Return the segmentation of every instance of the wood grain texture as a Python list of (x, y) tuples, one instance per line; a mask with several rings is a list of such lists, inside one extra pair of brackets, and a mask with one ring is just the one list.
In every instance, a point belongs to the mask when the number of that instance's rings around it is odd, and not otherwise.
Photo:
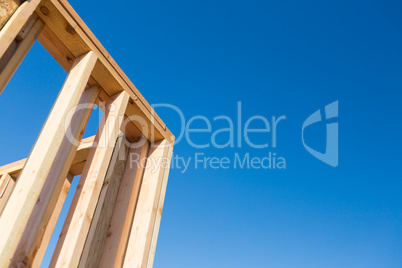
[(77, 106), (69, 112), (73, 115), (66, 117), (72, 120), (64, 122), (65, 134), (59, 149), (55, 157), (40, 195), (34, 207), (33, 211), (18, 245), (17, 249), (14, 254), (11, 264), (16, 265), (23, 262), (28, 265), (31, 265), (36, 255), (39, 248), (43, 243), (42, 240), (46, 231), (49, 221), (54, 212), (61, 193), (77, 150), (77, 148), (80, 143), (86, 125), (99, 93), (98, 87), (93, 87), (84, 91)]
[(30, 25), (29, 29), (26, 29), (26, 34), (24, 35), (22, 40), (16, 43), (17, 45), (14, 50), (12, 54), (6, 55), (7, 59), (5, 59), (1, 62), (2, 66), (0, 66), (1, 71), (0, 74), (0, 95), (21, 63), (41, 32), (44, 26), (43, 22), (39, 19), (34, 16), (32, 16), (29, 22), (34, 21), (33, 25)]
[[(71, 52), (48, 26), (45, 26), (38, 38), (38, 40), (57, 62), (62, 66), (64, 70), (69, 71), (72, 65), (72, 63), (75, 57)], [(147, 132), (151, 133), (156, 131), (150, 124), (146, 123), (146, 120), (136, 120), (133, 116), (132, 119), (134, 120), (130, 120), (126, 115), (122, 130), (125, 134), (127, 139), (131, 142), (134, 142), (143, 137), (142, 131), (139, 128), (143, 129), (143, 127), (140, 123), (148, 124)], [(106, 102), (109, 98), (108, 94), (93, 77), (90, 77), (88, 85), (93, 86), (97, 85), (101, 88), (100, 97), (100, 101)], [(126, 113), (133, 115), (139, 111), (134, 108), (130, 109), (127, 109)], [(154, 134), (156, 139), (161, 139), (163, 138), (159, 133)], [(103, 105), (97, 103), (100, 107)], [(149, 138), (152, 134), (146, 137)], [(111, 93), (109, 90), (109, 94)]]
[[(81, 174), (83, 167), (80, 170), (79, 166), (85, 164), (89, 151), (93, 144), (95, 136), (93, 136), (82, 140), (78, 148), (70, 169), (70, 173), (71, 173), (75, 176)], [(26, 162), (27, 159), (23, 159), (0, 167), (0, 177), (5, 174), (9, 174), (15, 181), (17, 179)]]
[(172, 145), (168, 145), (168, 151), (167, 155), (166, 164), (163, 168), (162, 166), (163, 171), (162, 184), (156, 211), (156, 218), (153, 229), (152, 234), (151, 247), (150, 245), (148, 260), (146, 268), (152, 268), (155, 255), (157, 242), (159, 231), (162, 215), (164, 203), (166, 192), (170, 168), (170, 164), (173, 152), (173, 147)]
[(80, 259), (95, 211), (101, 190), (112, 155), (114, 146), (123, 120), (129, 97), (126, 92), (120, 92), (110, 98), (107, 108), (100, 125), (94, 143), (97, 145), (91, 150), (74, 197), (50, 265), (52, 267), (77, 267)]
[(107, 232), (107, 236), (103, 250), (99, 267), (105, 268), (112, 267), (122, 267), (124, 256), (135, 211), (139, 193), (144, 171), (144, 165), (141, 163), (145, 163), (149, 148), (149, 142), (147, 141), (141, 146), (136, 146), (130, 149), (127, 162), (123, 176), (116, 203), (109, 228)]
[(100, 258), (113, 212), (114, 209), (118, 191), (120, 186), (127, 160), (129, 145), (124, 135), (121, 135), (117, 141), (102, 188), (95, 212), (87, 238), (83, 252), (81, 256), (79, 267), (85, 268), (86, 267), (99, 267)]
[(41, 0), (32, 0), (25, 2), (21, 5), (19, 7), (8, 20), (4, 27), (0, 31), (0, 58), (2, 58), (4, 54), (7, 50), (12, 42), (14, 41), (21, 30), (30, 18), (39, 4), (40, 4)]
[[(71, 53), (72, 55), (76, 56), (91, 50), (99, 56), (99, 60), (95, 66), (93, 74), (94, 79), (106, 92), (110, 96), (120, 91), (124, 90), (129, 94), (134, 106), (133, 113), (127, 113), (127, 116), (137, 115), (144, 119), (152, 130), (148, 134), (147, 138), (152, 141), (164, 139), (171, 141), (174, 137), (170, 131), (159, 117), (135, 87), (100, 44), (87, 27), (82, 21), (69, 4), (63, 1), (51, 0), (44, 1), (37, 9), (37, 14)], [(47, 11), (45, 15), (42, 11), (45, 7)], [(133, 123), (138, 127), (137, 121)], [(43, 44), (46, 49), (46, 43)], [(61, 58), (62, 62), (66, 60)]]
[(0, 0), (0, 31), (4, 25), (8, 20), (21, 4), (23, 2), (20, 0)]
[(10, 195), (14, 188), (15, 184), (15, 180), (7, 173), (1, 175), (0, 180), (0, 216), (8, 200)]
[(57, 200), (52, 215), (47, 223), (46, 228), (43, 234), (43, 236), (33, 259), (32, 263), (32, 267), (40, 267), (42, 261), (48, 246), (48, 245), (59, 217), (66, 198), (71, 185), (71, 183), (74, 177), (70, 172), (64, 181), (62, 189), (59, 195)]
[(149, 260), (156, 220), (163, 186), (165, 171), (169, 169), (169, 165), (170, 161), (169, 154), (171, 146), (166, 140), (151, 144), (148, 159), (149, 164), (145, 170), (133, 222), (131, 229), (123, 265), (122, 267), (129, 268), (133, 268), (148, 267)]
[(29, 156), (24, 168), (21, 172), (12, 195), (6, 205), (0, 218), (0, 252), (0, 267), (5, 267), (9, 266), (32, 212), (44, 185), (48, 174), (64, 138), (64, 122), (70, 122), (73, 115), (69, 111), (78, 104), (80, 98), (97, 59), (95, 55), (90, 52), (78, 58), (66, 80), (54, 105)]
[[(152, 267), (165, 193), (174, 137), (168, 128), (66, 0), (30, 0), (20, 5), (20, 0), (0, 0), (0, 90), (0, 94), (37, 38), (62, 67), (70, 74), (27, 160), (22, 160), (0, 168), (0, 198), (0, 211), (5, 207), (0, 217), (0, 267), (14, 266), (19, 267), (38, 267), (43, 257), (69, 188), (73, 176), (83, 173), (51, 262), (51, 267)], [(98, 96), (91, 103), (107, 102), (105, 113), (94, 141), (80, 151), (83, 125), (87, 120), (87, 114), (78, 119), (68, 113), (69, 108), (76, 104), (81, 93), (97, 86)], [(150, 158), (151, 162), (163, 165), (145, 169), (141, 166), (129, 166), (127, 159), (116, 159), (115, 154), (126, 155), (128, 150), (117, 136), (121, 131), (130, 142), (145, 141), (142, 147), (130, 149), (130, 153), (135, 153), (142, 159)], [(61, 129), (65, 119), (80, 122), (72, 131), (77, 143), (68, 144)], [(6, 2), (14, 2), (18, 5), (6, 13), (8, 22), (1, 28), (3, 22), (1, 4)]]
[(46, 25), (37, 39), (48, 52), (60, 65), (66, 72), (69, 72), (73, 64), (76, 57), (69, 50), (63, 43), (47, 25)]

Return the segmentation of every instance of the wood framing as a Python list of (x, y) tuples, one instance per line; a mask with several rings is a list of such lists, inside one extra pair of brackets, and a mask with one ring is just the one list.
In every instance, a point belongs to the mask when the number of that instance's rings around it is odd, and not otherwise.
[(15, 184), (15, 179), (8, 174), (9, 173), (4, 173), (0, 178), (0, 184), (1, 182), (0, 189), (0, 214), (1, 214), (8, 200), (11, 193), (14, 188)]
[(41, 32), (44, 26), (43, 22), (35, 15), (30, 17), (28, 21), (23, 30), (19, 34), (17, 39), (11, 43), (10, 47), (6, 51), (7, 54), (0, 60), (4, 62), (0, 70), (0, 94), (7, 84), (29, 50)]
[[(174, 136), (153, 109), (96, 38), (66, 0), (0, 0), (0, 95), (34, 43), (37, 39), (68, 74), (67, 78), (31, 151), (28, 158), (0, 167), (0, 267), (40, 267), (73, 179), (77, 174), (81, 177), (50, 264), (51, 267), (152, 267), (174, 141)], [(96, 136), (82, 140), (86, 124), (95, 104), (105, 111)]]
[(103, 249), (99, 267), (122, 267), (126, 248), (138, 199), (139, 191), (140, 190), (145, 166), (149, 148), (149, 142), (147, 141), (142, 145), (135, 146), (129, 150), (129, 155), (123, 176), (120, 189), (118, 194), (115, 208), (112, 216), (108, 233)]
[(21, 1), (19, 0), (2, 0), (0, 3), (1, 10), (0, 17), (0, 29), (2, 28), (9, 18), (17, 9), (21, 4)]
[[(165, 185), (164, 180), (166, 181), (170, 164), (171, 151), (171, 147), (165, 140), (151, 144), (147, 159), (150, 163), (144, 172), (140, 192), (138, 198), (136, 212), (136, 216), (133, 221), (125, 256), (123, 267), (152, 267), (152, 260), (149, 258), (153, 251), (152, 249), (153, 245), (152, 241), (159, 230), (155, 223), (157, 222), (158, 214), (161, 214), (163, 202), (159, 199), (164, 196)], [(154, 163), (160, 163), (158, 166)]]

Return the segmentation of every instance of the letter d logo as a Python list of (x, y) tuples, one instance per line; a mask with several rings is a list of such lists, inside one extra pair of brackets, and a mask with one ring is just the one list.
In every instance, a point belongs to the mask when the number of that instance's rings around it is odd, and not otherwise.
[[(327, 164), (334, 167), (338, 166), (338, 123), (330, 123), (326, 124), (326, 153), (321, 153), (313, 149), (305, 144), (304, 137), (304, 130), (306, 127), (316, 123), (322, 121), (321, 110), (317, 110), (304, 121), (302, 128), (302, 141), (304, 146), (308, 152), (318, 159)], [(338, 100), (332, 103), (325, 106), (325, 119), (338, 118)]]

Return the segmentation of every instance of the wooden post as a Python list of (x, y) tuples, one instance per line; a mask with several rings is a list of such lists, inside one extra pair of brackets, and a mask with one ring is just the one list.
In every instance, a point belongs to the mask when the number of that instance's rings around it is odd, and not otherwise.
[(94, 53), (90, 52), (76, 59), (76, 61), (47, 119), (23, 169), (18, 179), (14, 190), (0, 218), (0, 238), (0, 267), (5, 267), (9, 266), (32, 212), (44, 185), (50, 169), (64, 138), (65, 130), (64, 122), (70, 122), (73, 115), (70, 111), (77, 105), (83, 91), (95, 64), (97, 59)]
[(151, 244), (148, 255), (148, 262), (146, 267), (148, 268), (152, 268), (155, 255), (157, 242), (159, 231), (161, 220), (165, 197), (166, 193), (167, 186), (171, 160), (173, 152), (173, 145), (169, 143), (168, 148), (168, 154), (166, 162), (166, 166), (162, 167), (164, 170), (161, 189), (159, 197), (157, 203), (158, 201), (156, 212), (156, 217), (152, 233), (152, 237)]
[(47, 241), (42, 241), (44, 232), (46, 231), (49, 219), (53, 213), (69, 171), (81, 140), (86, 125), (94, 105), (99, 93), (99, 88), (93, 87), (84, 91), (77, 106), (69, 112), (73, 114), (71, 121), (65, 122), (65, 135), (59, 150), (54, 160), (41, 193), (36, 203), (31, 216), (13, 258), (12, 263), (16, 265), (22, 262), (31, 264), (40, 246)]
[(70, 172), (64, 182), (62, 189), (57, 200), (52, 214), (48, 222), (40, 244), (36, 252), (32, 263), (32, 267), (40, 267), (43, 258), (47, 249), (48, 245), (59, 217), (61, 211), (63, 206), (69, 190), (74, 177)]
[(152, 240), (155, 238), (154, 231), (159, 229), (155, 225), (156, 220), (162, 212), (160, 207), (161, 203), (160, 199), (165, 186), (164, 178), (167, 178), (165, 173), (169, 171), (171, 150), (172, 146), (167, 141), (163, 141), (152, 143), (148, 156), (148, 161), (150, 163), (145, 170), (141, 187), (134, 219), (126, 251), (123, 267), (127, 268), (138, 267), (152, 267), (152, 260), (150, 260), (150, 254), (153, 243)]
[(119, 189), (126, 164), (127, 156), (129, 147), (128, 146), (128, 142), (123, 134), (118, 138), (113, 154), (101, 191), (100, 197), (98, 201), (93, 220), (86, 240), (84, 249), (81, 256), (79, 267), (98, 267), (104, 243), (105, 242), (117, 195)]
[(78, 186), (60, 237), (54, 254), (51, 263), (50, 267), (77, 267), (81, 256), (94, 214), (107, 171), (112, 155), (114, 146), (116, 142), (118, 133), (124, 118), (124, 114), (128, 103), (129, 95), (123, 91), (111, 96), (107, 105), (107, 110), (103, 118), (94, 142), (97, 146), (91, 150)]
[(134, 147), (130, 149), (124, 173), (110, 225), (109, 229), (107, 232), (107, 238), (104, 245), (100, 262), (98, 266), (103, 268), (114, 267), (122, 267), (125, 252), (136, 207), (143, 176), (145, 163), (149, 148), (149, 142), (147, 142), (143, 145)]

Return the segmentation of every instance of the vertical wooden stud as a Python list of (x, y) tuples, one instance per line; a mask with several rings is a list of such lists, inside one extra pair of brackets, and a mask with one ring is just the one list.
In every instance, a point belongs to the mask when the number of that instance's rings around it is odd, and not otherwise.
[(136, 267), (148, 267), (151, 247), (154, 236), (155, 222), (157, 218), (159, 204), (162, 191), (165, 172), (168, 172), (170, 163), (170, 155), (171, 145), (165, 140), (152, 143), (148, 156), (148, 164), (145, 170), (139, 196), (137, 205), (125, 256), (123, 267), (127, 268)]
[(149, 148), (149, 142), (147, 142), (143, 145), (134, 147), (130, 149), (126, 165), (113, 214), (103, 250), (99, 267), (105, 268), (112, 267), (122, 267), (124, 256), (135, 211), (141, 184), (144, 172), (144, 167), (146, 163), (146, 159)]
[(167, 186), (169, 173), (170, 169), (170, 164), (173, 151), (173, 145), (169, 144), (168, 147), (168, 155), (166, 161), (166, 165), (163, 167), (164, 171), (162, 182), (161, 190), (156, 211), (156, 217), (152, 233), (151, 244), (149, 251), (148, 261), (146, 267), (148, 268), (152, 268), (155, 255), (157, 242), (159, 231), (161, 220), (165, 197), (166, 193)]
[(99, 128), (94, 142), (97, 146), (91, 150), (86, 163), (75, 195), (55, 251), (51, 263), (50, 267), (77, 267), (81, 256), (94, 214), (101, 190), (112, 155), (114, 146), (116, 142), (118, 133), (124, 118), (124, 114), (128, 103), (129, 97), (127, 93), (123, 92), (119, 92), (112, 96), (109, 100), (106, 113), (105, 113)]
[(70, 111), (77, 105), (97, 59), (96, 55), (92, 52), (89, 52), (76, 59), (73, 67), (46, 121), (25, 165), (18, 178), (15, 188), (6, 205), (0, 218), (0, 260), (0, 267), (5, 267), (9, 266), (30, 217), (39, 197), (46, 180), (48, 174), (65, 136), (65, 122), (70, 122), (73, 115)]
[[(94, 104), (99, 94), (99, 87), (92, 87), (84, 91), (77, 106), (68, 113), (73, 113), (72, 118), (67, 113), (67, 118), (71, 118), (71, 121), (65, 121), (65, 134), (63, 133), (64, 138), (47, 177), (46, 181), (23, 234), (13, 258), (12, 264), (16, 264), (23, 262), (30, 265), (38, 252), (38, 248), (43, 244), (43, 235), (46, 231), (49, 219), (54, 212), (55, 206), (60, 197), (61, 192), (70, 168), (74, 159), (88, 120), (94, 106)], [(41, 259), (43, 257), (37, 256)]]
[(128, 142), (123, 134), (118, 139), (110, 162), (106, 177), (102, 187), (100, 196), (91, 225), (89, 233), (86, 240), (84, 249), (81, 256), (79, 267), (98, 267), (102, 251), (107, 234), (115, 204), (117, 195), (121, 182), (126, 164), (127, 156), (129, 147), (128, 146)]
[(48, 222), (40, 244), (37, 250), (32, 263), (32, 267), (40, 267), (43, 258), (47, 249), (48, 245), (59, 217), (61, 211), (63, 206), (69, 190), (74, 177), (70, 172), (64, 182), (64, 183), (55, 206), (52, 214)]

